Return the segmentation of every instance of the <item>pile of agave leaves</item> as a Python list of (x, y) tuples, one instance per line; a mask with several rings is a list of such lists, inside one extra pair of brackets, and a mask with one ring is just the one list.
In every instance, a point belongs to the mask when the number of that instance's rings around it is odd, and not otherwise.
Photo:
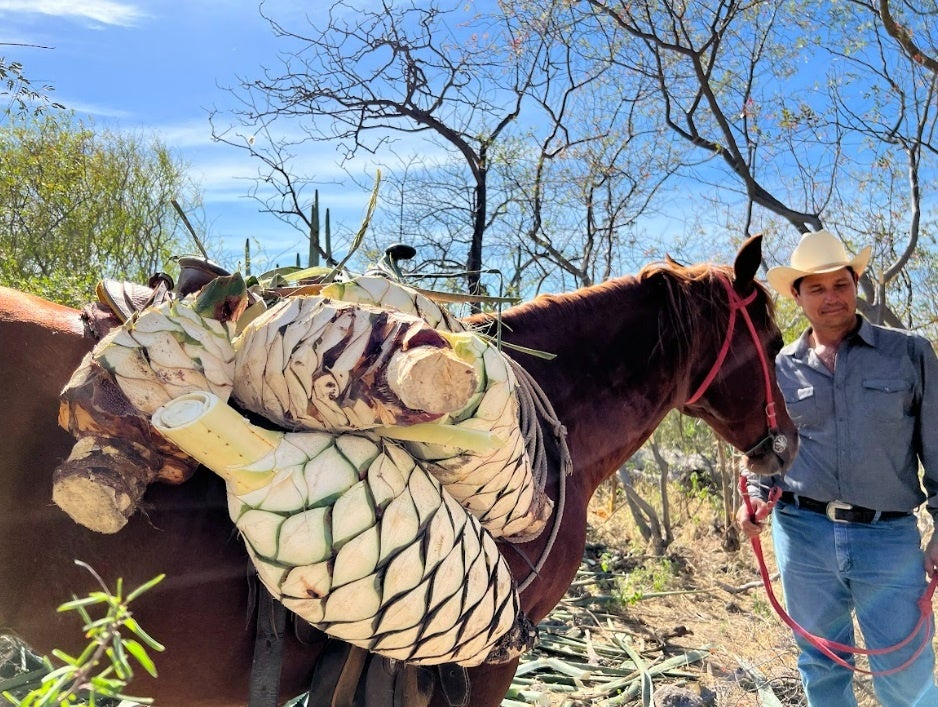
[[(523, 655), (510, 689), (501, 707), (521, 707), (525, 705), (560, 707), (635, 705), (650, 707), (657, 704), (654, 694), (667, 686), (683, 686), (694, 694), (693, 685), (699, 682), (710, 652), (706, 647), (663, 656), (659, 646), (641, 647), (644, 642), (631, 634), (619, 615), (603, 612), (601, 598), (582, 591), (583, 587), (600, 586), (609, 579), (609, 573), (585, 560), (566, 596), (538, 626), (539, 644), (536, 649)], [(762, 707), (782, 707), (785, 703), (773, 691), (769, 681), (752, 665), (740, 660), (740, 675)], [(699, 704), (714, 704), (704, 698)]]
[(539, 626), (539, 647), (523, 656), (508, 694), (501, 707), (520, 707), (524, 705), (652, 705), (656, 684), (672, 683), (695, 679), (698, 674), (687, 671), (685, 667), (703, 660), (710, 654), (705, 648), (662, 659), (646, 658), (641, 655), (632, 638), (612, 617), (603, 617), (565, 600)]

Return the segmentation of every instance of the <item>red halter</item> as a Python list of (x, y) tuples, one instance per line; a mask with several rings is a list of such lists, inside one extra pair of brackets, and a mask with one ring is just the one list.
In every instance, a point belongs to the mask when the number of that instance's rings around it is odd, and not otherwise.
[(727, 278), (718, 278), (727, 292), (729, 305), (729, 317), (726, 334), (720, 351), (711, 369), (694, 394), (685, 401), (686, 406), (697, 402), (712, 383), (725, 361), (731, 346), (738, 312), (742, 315), (751, 336), (762, 367), (766, 406), (765, 411), (769, 432), (768, 436), (744, 454), (748, 456), (770, 443), (774, 452), (780, 454), (787, 449), (788, 439), (778, 431), (775, 404), (772, 393), (772, 384), (768, 361), (747, 308), (754, 300), (757, 293), (756, 288), (744, 299), (735, 291)]

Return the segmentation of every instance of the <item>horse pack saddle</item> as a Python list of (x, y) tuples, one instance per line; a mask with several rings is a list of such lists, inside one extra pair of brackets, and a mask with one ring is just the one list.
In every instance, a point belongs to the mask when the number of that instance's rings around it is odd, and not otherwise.
[(177, 282), (168, 274), (161, 272), (152, 275), (146, 285), (116, 279), (103, 279), (96, 286), (97, 301), (84, 309), (82, 315), (93, 335), (100, 340), (114, 327), (126, 322), (134, 313), (153, 305), (158, 305), (169, 299), (185, 296), (198, 291), (216, 277), (230, 275), (228, 271), (207, 259), (191, 256), (178, 258), (180, 270)]

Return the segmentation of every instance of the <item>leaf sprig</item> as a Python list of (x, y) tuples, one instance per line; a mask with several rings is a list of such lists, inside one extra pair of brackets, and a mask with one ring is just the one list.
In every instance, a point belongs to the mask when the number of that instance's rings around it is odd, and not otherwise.
[[(45, 672), (38, 686), (19, 699), (7, 690), (1, 695), (16, 707), (49, 707), (53, 705), (80, 705), (88, 707), (99, 707), (109, 700), (124, 700), (143, 705), (152, 703), (153, 699), (126, 695), (122, 692), (134, 675), (133, 662), (155, 678), (158, 674), (148, 651), (161, 651), (165, 648), (144, 630), (132, 615), (129, 604), (162, 581), (166, 575), (160, 574), (125, 595), (122, 577), (118, 579), (112, 592), (93, 568), (77, 559), (76, 564), (90, 572), (102, 589), (64, 603), (57, 608), (58, 612), (76, 611), (83, 622), (83, 631), (88, 643), (82, 652), (74, 656), (60, 649), (53, 649), (52, 655), (62, 663), (58, 668), (48, 657), (44, 658)], [(100, 614), (103, 608), (103, 614), (96, 618), (91, 613)]]

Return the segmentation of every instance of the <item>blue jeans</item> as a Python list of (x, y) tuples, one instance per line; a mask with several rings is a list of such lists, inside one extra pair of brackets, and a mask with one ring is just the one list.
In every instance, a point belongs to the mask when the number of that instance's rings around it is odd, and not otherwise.
[[(773, 514), (772, 533), (787, 609), (792, 618), (809, 633), (848, 645), (854, 645), (854, 611), (867, 648), (885, 648), (903, 640), (915, 629), (921, 614), (917, 603), (927, 587), (920, 537), (914, 516), (867, 524), (835, 523), (822, 514), (779, 502)], [(798, 664), (808, 702), (812, 707), (857, 707), (852, 684), (853, 672), (832, 661), (795, 632), (795, 639), (801, 651)], [(894, 674), (874, 677), (874, 689), (883, 707), (938, 707), (938, 688), (935, 684), (935, 656), (930, 640), (921, 653), (910, 665)], [(870, 656), (871, 671), (889, 670), (906, 662), (923, 644), (926, 626), (922, 626), (906, 647), (880, 656)]]

